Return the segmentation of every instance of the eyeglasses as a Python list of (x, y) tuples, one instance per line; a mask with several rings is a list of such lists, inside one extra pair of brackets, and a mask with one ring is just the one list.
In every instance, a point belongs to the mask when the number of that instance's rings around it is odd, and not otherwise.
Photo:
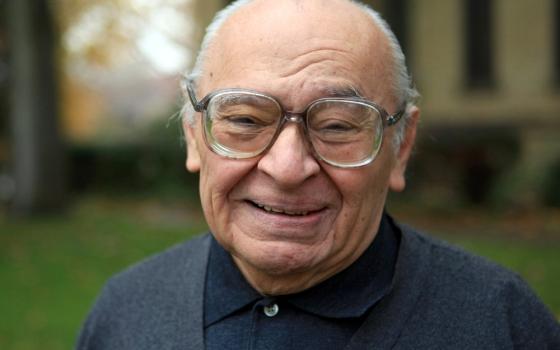
[(275, 98), (255, 91), (240, 89), (225, 89), (212, 92), (197, 102), (192, 82), (185, 82), (185, 88), (195, 111), (203, 113), (202, 125), (206, 144), (215, 154), (234, 159), (243, 159), (255, 157), (265, 152), (272, 146), (286, 123), (291, 122), (302, 124), (304, 132), (311, 145), (316, 157), (330, 165), (343, 168), (354, 168), (370, 164), (378, 154), (382, 144), (384, 127), (393, 125), (398, 122), (404, 113), (404, 109), (391, 116), (382, 107), (370, 101), (357, 97), (335, 97), (321, 98), (312, 102), (300, 113), (286, 111)]

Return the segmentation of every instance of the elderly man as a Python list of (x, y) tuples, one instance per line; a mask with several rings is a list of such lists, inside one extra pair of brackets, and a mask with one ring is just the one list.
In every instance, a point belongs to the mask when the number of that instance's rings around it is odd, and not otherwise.
[(388, 190), (401, 191), (405, 186), (405, 168), (413, 146), (419, 114), (401, 50), (393, 34), (375, 11), (348, 0), (240, 0), (221, 12), (210, 26), (193, 72), (183, 83), (189, 102), (184, 112), (188, 154), (186, 168), (199, 173), (202, 205), (211, 233), (173, 248), (120, 274), (109, 281), (83, 328), (78, 349), (507, 349), (560, 349), (560, 325), (519, 278), (497, 266), (396, 224), (383, 210)]

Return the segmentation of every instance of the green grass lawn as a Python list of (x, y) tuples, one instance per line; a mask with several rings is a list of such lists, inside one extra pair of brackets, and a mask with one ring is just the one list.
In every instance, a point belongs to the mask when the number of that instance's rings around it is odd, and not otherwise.
[(206, 229), (199, 218), (188, 222), (189, 213), (170, 215), (164, 212), (158, 213), (159, 207), (165, 207), (165, 203), (154, 206), (139, 204), (147, 208), (130, 210), (127, 204), (114, 204), (109, 201), (95, 201), (80, 205), (63, 216), (55, 218), (41, 218), (30, 221), (0, 221), (0, 278), (2, 282), (0, 302), (0, 349), (71, 349), (81, 323), (103, 283), (113, 273), (138, 260), (183, 240)]
[[(106, 279), (115, 272), (138, 260), (203, 231), (205, 227), (199, 211), (188, 206), (178, 206), (172, 203), (137, 200), (119, 201), (91, 198), (81, 202), (63, 216), (15, 221), (0, 217), (0, 278), (2, 282), (0, 298), (0, 349), (71, 349), (80, 326), (96, 295)], [(526, 278), (557, 316), (560, 316), (560, 241), (541, 243), (534, 241), (504, 239), (499, 237), (488, 238), (479, 236), (446, 236), (455, 242), (517, 271)]]

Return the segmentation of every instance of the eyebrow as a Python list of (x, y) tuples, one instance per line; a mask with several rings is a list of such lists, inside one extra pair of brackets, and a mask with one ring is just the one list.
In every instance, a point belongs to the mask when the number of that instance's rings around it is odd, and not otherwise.
[(359, 98), (363, 98), (363, 96), (357, 88), (353, 86), (349, 85), (339, 85), (341, 86), (337, 86), (327, 87), (324, 92), (326, 96), (331, 97), (344, 97)]

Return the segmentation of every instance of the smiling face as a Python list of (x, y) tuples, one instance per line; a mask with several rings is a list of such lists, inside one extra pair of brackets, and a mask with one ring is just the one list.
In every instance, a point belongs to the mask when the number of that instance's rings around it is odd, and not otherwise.
[[(316, 160), (299, 124), (288, 122), (268, 152), (255, 158), (239, 160), (228, 159), (211, 152), (204, 143), (199, 116), (194, 126), (185, 125), (188, 144), (187, 169), (200, 172), (200, 189), (202, 205), (209, 227), (221, 245), (232, 254), (234, 260), (248, 281), (263, 294), (285, 294), (304, 290), (342, 270), (358, 258), (372, 241), (377, 231), (389, 187), (399, 190), (404, 186), (403, 173), (415, 132), (409, 132), (403, 148), (397, 154), (392, 147), (392, 128), (385, 130), (383, 146), (375, 161), (370, 165), (353, 169), (337, 168)], [(392, 62), (387, 40), (364, 13), (346, 1), (264, 1), (255, 2), (241, 9), (226, 22), (211, 45), (196, 92), (199, 99), (213, 90), (236, 87), (255, 90), (274, 96), (287, 110), (301, 111), (312, 101), (349, 87), (393, 113), (397, 110), (394, 96), (390, 94)]]

